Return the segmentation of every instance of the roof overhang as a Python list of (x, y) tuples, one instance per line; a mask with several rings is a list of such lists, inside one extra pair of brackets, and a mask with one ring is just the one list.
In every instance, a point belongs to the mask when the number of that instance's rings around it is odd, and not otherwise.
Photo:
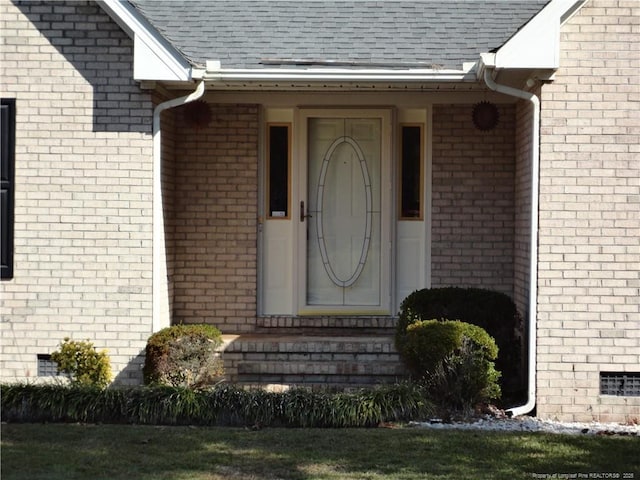
[(583, 6), (587, 0), (552, 0), (534, 17), (522, 28), (511, 37), (495, 54), (495, 64), (498, 69), (508, 68), (513, 69), (519, 68), (549, 70), (558, 68), (560, 60), (560, 27), (565, 22)]
[(525, 85), (534, 81), (544, 81), (553, 80), (555, 73), (560, 66), (560, 27), (579, 10), (589, 0), (552, 0), (535, 16), (494, 53), (482, 53), (477, 70), (478, 78), (482, 78), (485, 68), (493, 69), (495, 77), (501, 76), (501, 82), (516, 85)]
[(505, 83), (521, 86), (531, 81), (551, 80), (560, 63), (560, 26), (589, 0), (552, 0), (535, 16), (494, 53), (483, 53), (478, 62), (464, 65), (461, 70), (430, 68), (334, 68), (306, 66), (290, 68), (227, 69), (217, 60), (208, 61), (203, 68), (192, 67), (186, 58), (176, 49), (126, 0), (99, 0), (100, 5), (134, 41), (134, 80), (142, 82), (160, 82), (168, 88), (183, 88), (195, 81), (203, 80), (214, 89), (377, 89), (386, 88), (420, 90), (468, 90), (479, 84), (485, 69), (489, 68)]
[(126, 0), (99, 0), (100, 7), (134, 40), (134, 65), (133, 78), (137, 81), (153, 80), (158, 81), (174, 81), (182, 82), (191, 80), (191, 66), (187, 60)]

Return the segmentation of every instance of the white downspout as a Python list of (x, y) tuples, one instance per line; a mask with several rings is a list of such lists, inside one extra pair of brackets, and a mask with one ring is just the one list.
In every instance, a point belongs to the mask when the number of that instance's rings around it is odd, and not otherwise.
[(540, 117), (540, 100), (535, 94), (496, 83), (492, 77), (493, 70), (484, 68), (484, 81), (488, 88), (497, 92), (529, 101), (533, 108), (532, 128), (531, 137), (532, 141), (531, 154), (531, 190), (530, 251), (529, 291), (528, 314), (528, 395), (527, 402), (523, 405), (512, 408), (507, 411), (511, 416), (527, 414), (534, 409), (536, 400), (536, 381), (537, 309), (537, 280), (538, 234), (538, 207), (539, 185), (539, 139)]
[(163, 209), (162, 174), (162, 158), (161, 151), (162, 147), (160, 118), (163, 111), (194, 101), (203, 96), (205, 89), (205, 82), (201, 81), (194, 92), (188, 95), (163, 102), (156, 106), (153, 113), (153, 188), (152, 192), (153, 198), (153, 228), (152, 257), (153, 261), (152, 296), (152, 333), (170, 325), (170, 320), (166, 255), (164, 218)]

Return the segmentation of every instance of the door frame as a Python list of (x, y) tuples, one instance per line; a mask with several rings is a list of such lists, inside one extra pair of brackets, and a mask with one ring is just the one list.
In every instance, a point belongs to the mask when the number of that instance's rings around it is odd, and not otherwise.
[[(296, 311), (298, 315), (391, 315), (394, 302), (394, 288), (392, 276), (394, 255), (392, 255), (393, 223), (395, 209), (392, 162), (393, 148), (393, 110), (389, 108), (298, 108), (294, 119), (297, 127), (297, 140), (295, 148), (295, 157), (299, 159), (298, 166), (298, 174), (294, 177), (297, 184), (293, 189), (296, 193), (292, 207), (292, 215), (295, 225), (296, 262), (294, 288), (294, 296), (296, 303)], [(308, 205), (308, 118), (377, 118), (381, 120), (380, 198), (381, 210), (380, 241), (381, 257), (380, 261), (381, 289), (379, 306), (320, 306), (307, 304), (307, 230), (308, 220), (300, 221), (299, 216), (300, 201), (304, 201)]]

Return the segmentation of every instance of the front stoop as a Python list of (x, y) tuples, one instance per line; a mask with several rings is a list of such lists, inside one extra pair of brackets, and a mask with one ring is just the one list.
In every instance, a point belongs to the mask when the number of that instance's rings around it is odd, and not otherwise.
[(238, 335), (224, 335), (223, 360), (228, 381), (238, 384), (280, 390), (296, 386), (320, 389), (342, 390), (393, 383), (406, 378), (406, 372), (394, 347), (394, 330), (375, 317), (368, 322), (360, 318), (354, 320), (318, 318), (314, 319), (304, 318), (302, 324), (297, 318), (287, 319), (281, 317), (259, 322), (262, 327), (258, 333)]

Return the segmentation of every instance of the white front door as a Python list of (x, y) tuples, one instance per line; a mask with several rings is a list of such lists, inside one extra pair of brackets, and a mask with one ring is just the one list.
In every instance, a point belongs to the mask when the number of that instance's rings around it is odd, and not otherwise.
[(390, 306), (390, 233), (389, 132), (390, 116), (388, 111), (336, 111), (311, 111), (305, 114), (307, 167), (306, 176), (300, 183), (304, 190), (300, 204), (300, 246), (305, 258), (300, 260), (304, 287), (300, 293), (301, 313), (333, 313), (388, 314)]

